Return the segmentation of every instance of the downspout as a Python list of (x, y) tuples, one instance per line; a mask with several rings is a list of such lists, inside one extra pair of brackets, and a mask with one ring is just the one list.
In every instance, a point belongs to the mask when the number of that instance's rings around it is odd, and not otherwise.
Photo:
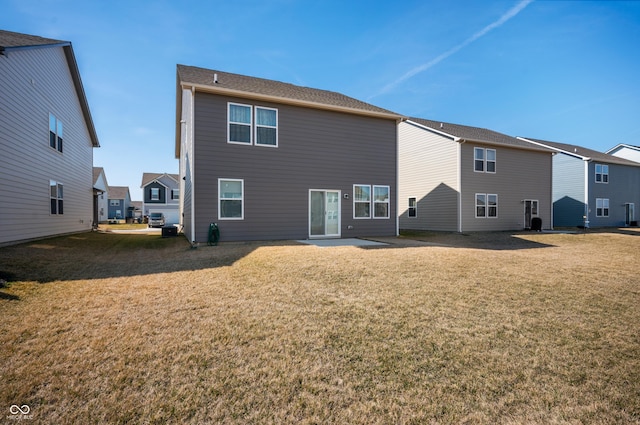
[(196, 229), (195, 222), (195, 165), (194, 152), (195, 148), (194, 135), (194, 120), (195, 112), (194, 114), (195, 94), (195, 88), (193, 85), (191, 88), (190, 104), (190, 113), (189, 120), (190, 126), (189, 130), (190, 150), (191, 184), (191, 243), (192, 247), (196, 247), (195, 227)]
[(589, 163), (590, 159), (588, 158), (584, 160), (585, 169), (584, 170), (584, 204), (585, 202), (584, 219), (583, 224), (585, 228), (589, 228)]
[(462, 163), (461, 165), (462, 155), (461, 151), (462, 147), (462, 144), (465, 143), (465, 140), (458, 138), (454, 138), (454, 142), (458, 142), (457, 149), (457, 165), (458, 169), (457, 178), (457, 189), (458, 207), (457, 205), (458, 212), (457, 216), (458, 228), (458, 232), (462, 234), (462, 190), (461, 186), (462, 174)]

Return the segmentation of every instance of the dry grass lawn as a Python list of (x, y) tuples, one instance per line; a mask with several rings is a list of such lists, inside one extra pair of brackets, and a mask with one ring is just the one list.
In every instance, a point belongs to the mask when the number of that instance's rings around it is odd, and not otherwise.
[(387, 239), (389, 246), (365, 249), (354, 247), (321, 248), (288, 242), (260, 243), (229, 243), (192, 250), (183, 238), (99, 233), (87, 233), (0, 249), (0, 277), (10, 282), (0, 292), (0, 419), (9, 418), (11, 404), (30, 406), (33, 423), (82, 424), (176, 423), (269, 424), (640, 424), (640, 232), (618, 231), (581, 234), (425, 234)]

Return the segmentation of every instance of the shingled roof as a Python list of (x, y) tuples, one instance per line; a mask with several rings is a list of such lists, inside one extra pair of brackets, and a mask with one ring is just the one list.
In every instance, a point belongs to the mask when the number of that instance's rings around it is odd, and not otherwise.
[(67, 41), (64, 41), (37, 36), (13, 32), (4, 30), (0, 30), (0, 54), (3, 54), (7, 50), (22, 48), (30, 48), (43, 46), (58, 45), (62, 46), (71, 44)]
[(361, 101), (336, 92), (305, 87), (277, 81), (214, 70), (182, 65), (178, 65), (177, 70), (179, 82), (184, 85), (192, 86), (209, 91), (223, 93), (243, 97), (269, 99), (284, 103), (306, 104), (306, 106), (329, 109), (339, 109), (356, 113), (371, 115), (378, 115), (393, 119), (399, 119), (403, 117), (396, 113)]
[(63, 49), (81, 107), (93, 147), (100, 147), (99, 142), (80, 75), (79, 70), (71, 42), (12, 32), (4, 30), (0, 30), (0, 55), (10, 57), (10, 52), (20, 50), (41, 48), (62, 47)]
[(499, 145), (530, 150), (543, 151), (552, 152), (549, 149), (531, 144), (510, 136), (484, 128), (480, 128), (425, 119), (417, 118), (409, 118), (409, 121), (413, 122), (433, 130), (437, 133), (445, 134), (460, 141), (478, 142), (493, 145)]
[(141, 187), (143, 187), (148, 184), (164, 176), (167, 176), (171, 178), (177, 182), (179, 181), (179, 175), (177, 174), (163, 173), (149, 173), (145, 172), (144, 174), (143, 172)]
[(575, 145), (530, 138), (524, 138), (520, 137), (519, 139), (529, 140), (534, 143), (546, 146), (556, 151), (560, 151), (584, 160), (589, 160), (608, 163), (633, 166), (639, 167), (640, 163), (604, 153), (590, 149)]

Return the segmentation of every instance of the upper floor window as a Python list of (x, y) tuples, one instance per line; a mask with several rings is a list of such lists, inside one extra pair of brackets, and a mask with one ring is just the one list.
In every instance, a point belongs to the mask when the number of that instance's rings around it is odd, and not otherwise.
[(109, 201), (109, 205), (112, 206), (120, 206), (120, 200), (118, 199), (112, 199), (110, 200)]
[(59, 151), (59, 152), (63, 152), (63, 123), (52, 114), (49, 114), (49, 141), (50, 147)]
[(63, 205), (63, 186), (61, 183), (51, 180), (50, 181), (50, 214), (63, 214), (64, 210)]
[(172, 189), (171, 192), (171, 199), (174, 200), (178, 200), (179, 198), (179, 189)]
[[(232, 103), (228, 103), (228, 142), (231, 143), (276, 147), (278, 146), (278, 109), (255, 106)], [(255, 114), (255, 125), (254, 122), (254, 112)]]
[(150, 191), (150, 200), (155, 201), (161, 200), (160, 199), (160, 189), (158, 188), (151, 188)]
[(604, 164), (596, 164), (595, 167), (595, 181), (601, 183), (608, 183), (609, 179), (609, 166)]
[(272, 146), (277, 147), (277, 109), (258, 107), (256, 105), (256, 137), (255, 141), (256, 145)]
[(482, 148), (474, 147), (474, 171), (479, 172), (496, 173), (496, 150), (494, 149)]
[(248, 105), (229, 103), (228, 106), (228, 142), (233, 143), (252, 144), (251, 130), (252, 128), (252, 107)]

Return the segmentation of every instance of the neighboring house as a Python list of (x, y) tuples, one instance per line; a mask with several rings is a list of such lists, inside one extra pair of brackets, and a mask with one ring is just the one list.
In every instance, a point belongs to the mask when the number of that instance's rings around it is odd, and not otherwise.
[(152, 212), (164, 213), (166, 225), (170, 225), (180, 223), (179, 204), (180, 197), (179, 176), (176, 174), (171, 174), (143, 173), (142, 182), (141, 187), (143, 191), (143, 202), (142, 211), (144, 216), (148, 216)]
[(518, 138), (537, 146), (541, 146), (553, 149), (556, 153), (553, 160), (553, 201), (554, 223), (556, 227), (572, 227), (576, 226), (597, 227), (614, 227), (630, 225), (637, 220), (636, 208), (640, 203), (640, 163), (635, 162), (579, 146), (528, 138)]
[(619, 144), (605, 153), (607, 154), (622, 158), (636, 162), (640, 162), (640, 146), (631, 145), (625, 144)]
[(143, 217), (142, 210), (143, 206), (143, 202), (141, 201), (131, 201), (130, 206), (131, 210), (133, 211), (132, 216), (136, 221), (142, 222)]
[(551, 151), (490, 130), (417, 118), (411, 118), (399, 124), (399, 212), (401, 229), (467, 232), (472, 231), (495, 231), (531, 228), (533, 218), (540, 218), (543, 228), (552, 229), (551, 212), (551, 177), (552, 155)]
[(0, 30), (0, 160), (0, 229), (0, 245), (64, 234), (90, 230), (94, 216), (93, 181), (93, 149), (99, 145), (71, 42), (51, 39)]
[(94, 197), (94, 225), (103, 222), (107, 221), (108, 205), (108, 185), (105, 173), (103, 167), (93, 167), (93, 177), (94, 185), (93, 183)]
[(130, 192), (128, 187), (114, 186), (110, 186), (108, 190), (109, 197), (108, 214), (108, 220), (125, 220), (133, 217), (133, 209), (131, 206), (131, 201)]
[(176, 157), (180, 159), (181, 217), (185, 235), (193, 243), (207, 242), (210, 223), (217, 222), (221, 240), (263, 240), (396, 235), (397, 231), (396, 180), (397, 154), (397, 123), (402, 119), (400, 115), (337, 93), (252, 77), (193, 67), (177, 65)]

